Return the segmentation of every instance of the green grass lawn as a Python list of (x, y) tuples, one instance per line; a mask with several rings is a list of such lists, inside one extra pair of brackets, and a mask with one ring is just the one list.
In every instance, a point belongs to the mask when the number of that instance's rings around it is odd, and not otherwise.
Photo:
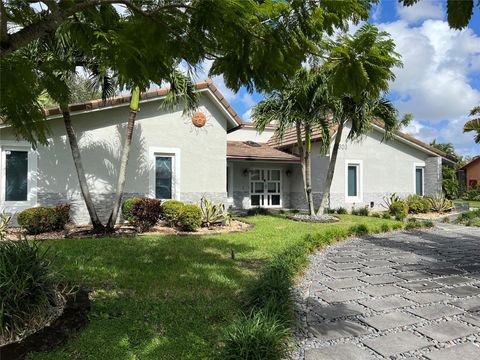
[[(247, 232), (212, 236), (160, 236), (150, 237), (54, 240), (45, 242), (56, 254), (55, 265), (71, 283), (81, 284), (91, 289), (92, 308), (89, 325), (63, 347), (53, 352), (30, 354), (29, 359), (210, 359), (217, 356), (223, 329), (230, 324), (240, 307), (240, 294), (247, 284), (255, 279), (266, 261), (288, 247), (302, 241), (305, 234), (321, 232), (334, 227), (347, 228), (355, 224), (365, 224), (374, 231), (379, 231), (381, 224), (395, 222), (378, 218), (341, 215), (342, 221), (335, 224), (302, 223), (271, 216), (260, 216), (248, 218), (255, 226)], [(236, 260), (231, 259), (231, 249), (235, 250)]]
[(469, 203), (469, 207), (474, 208), (480, 208), (480, 201), (476, 201), (470, 200), (472, 201), (462, 200), (454, 200), (454, 203)]

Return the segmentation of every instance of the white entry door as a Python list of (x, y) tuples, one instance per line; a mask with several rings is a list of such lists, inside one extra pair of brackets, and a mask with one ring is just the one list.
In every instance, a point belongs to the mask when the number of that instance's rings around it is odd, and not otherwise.
[(251, 207), (281, 207), (281, 169), (254, 169), (250, 171), (250, 199)]

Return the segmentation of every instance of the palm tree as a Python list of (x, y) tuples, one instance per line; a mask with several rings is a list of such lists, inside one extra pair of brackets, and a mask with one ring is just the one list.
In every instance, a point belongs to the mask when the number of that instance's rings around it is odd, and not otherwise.
[[(140, 86), (133, 86), (131, 94), (130, 108), (124, 142), (122, 150), (118, 179), (114, 203), (106, 227), (107, 232), (112, 232), (117, 221), (125, 186), (127, 168), (136, 118), (139, 109), (140, 91)], [(162, 107), (173, 107), (177, 105), (180, 97), (183, 101), (184, 107), (183, 109), (184, 113), (191, 112), (197, 107), (198, 101), (198, 95), (195, 91), (195, 87), (191, 80), (180, 72), (174, 69), (167, 80), (170, 82), (170, 90), (162, 103)]]
[(326, 89), (326, 81), (321, 71), (317, 69), (308, 70), (300, 69), (286, 87), (281, 91), (275, 92), (259, 103), (253, 109), (252, 114), (257, 130), (262, 131), (273, 121), (277, 122), (276, 136), (281, 140), (286, 130), (295, 126), (296, 131), (298, 151), (300, 155), (304, 188), (308, 209), (310, 216), (315, 213), (313, 201), (311, 181), (311, 144), (312, 126), (320, 123), (325, 139), (329, 138), (328, 122), (323, 120), (328, 112), (328, 107), (324, 97)]
[(334, 136), (335, 138), (331, 154), (325, 182), (317, 214), (320, 215), (324, 213), (334, 174), (340, 144), (345, 126), (349, 121), (351, 127), (347, 140), (353, 140), (358, 139), (370, 131), (375, 122), (380, 122), (385, 130), (384, 139), (389, 139), (394, 131), (398, 129), (403, 122), (397, 120), (398, 112), (390, 101), (386, 99), (372, 97), (366, 92), (359, 102), (349, 96), (344, 96), (332, 102), (337, 105), (332, 108), (332, 117), (336, 130)]
[[(477, 143), (480, 143), (480, 118), (475, 118), (466, 122), (466, 123), (463, 130), (465, 132), (470, 132), (472, 131), (476, 133), (474, 137), (474, 141)], [(480, 106), (475, 106), (470, 112), (470, 116), (480, 115)]]

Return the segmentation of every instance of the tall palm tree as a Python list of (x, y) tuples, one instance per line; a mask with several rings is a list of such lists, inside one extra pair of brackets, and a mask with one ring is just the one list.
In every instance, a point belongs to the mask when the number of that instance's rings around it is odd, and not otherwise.
[(357, 101), (350, 96), (344, 96), (338, 99), (332, 101), (335, 105), (332, 109), (332, 118), (336, 128), (334, 136), (334, 142), (330, 157), (329, 165), (325, 181), (317, 214), (320, 215), (324, 213), (333, 179), (340, 143), (342, 139), (342, 135), (346, 124), (350, 123), (351, 128), (346, 139), (351, 140), (358, 139), (370, 131), (374, 123), (380, 121), (385, 129), (385, 139), (389, 139), (394, 131), (398, 129), (402, 123), (397, 120), (398, 112), (390, 101), (386, 99), (372, 97), (365, 93), (361, 100)]
[[(471, 132), (473, 131), (475, 133), (474, 138), (475, 143), (480, 143), (480, 117), (469, 120), (465, 123), (463, 131), (466, 132)], [(470, 112), (470, 116), (473, 116), (480, 115), (480, 106), (475, 106)]]
[(313, 200), (311, 180), (312, 176), (311, 167), (311, 143), (312, 127), (319, 123), (325, 139), (329, 138), (328, 122), (323, 120), (328, 113), (328, 107), (324, 97), (326, 93), (326, 80), (322, 73), (319, 69), (306, 70), (302, 68), (295, 75), (288, 85), (281, 91), (275, 92), (259, 103), (253, 109), (252, 114), (257, 130), (262, 131), (273, 121), (277, 121), (276, 135), (279, 139), (283, 138), (285, 130), (294, 127), (296, 131), (298, 152), (301, 160), (302, 175), (307, 206), (310, 215), (315, 214)]

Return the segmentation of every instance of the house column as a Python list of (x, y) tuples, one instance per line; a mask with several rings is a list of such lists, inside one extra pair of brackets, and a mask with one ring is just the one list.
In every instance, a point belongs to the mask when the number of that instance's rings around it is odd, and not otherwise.
[(425, 164), (425, 172), (424, 176), (425, 176), (424, 182), (425, 190), (425, 195), (428, 196), (432, 195), (436, 193), (442, 192), (442, 179), (443, 181), (442, 172), (442, 161), (441, 157), (434, 156), (436, 157), (430, 157), (426, 159)]

